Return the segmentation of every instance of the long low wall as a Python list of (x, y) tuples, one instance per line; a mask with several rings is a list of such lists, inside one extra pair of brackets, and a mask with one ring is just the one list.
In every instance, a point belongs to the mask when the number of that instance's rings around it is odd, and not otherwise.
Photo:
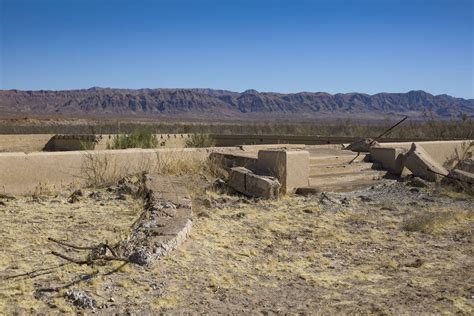
[[(357, 137), (336, 137), (314, 136), (276, 135), (228, 135), (212, 134), (211, 137), (214, 138), (218, 147), (231, 147), (245, 145), (291, 144), (319, 145), (328, 144), (347, 144), (361, 139)], [(45, 146), (54, 135), (52, 134), (31, 134), (27, 135), (0, 135), (0, 152), (35, 152), (42, 151)], [(184, 148), (186, 142), (191, 136), (191, 134), (155, 134), (158, 140), (158, 146), (161, 148)], [(114, 135), (106, 134), (102, 134), (94, 149), (98, 150), (103, 150), (107, 149), (107, 144), (111, 142)], [(403, 142), (413, 142), (430, 141), (433, 139), (419, 138), (406, 139), (396, 138), (385, 138), (380, 141), (384, 143)], [(70, 142), (70, 148), (67, 147), (67, 141), (62, 141), (61, 147), (70, 150), (78, 150), (78, 143), (74, 141)]]
[(116, 179), (127, 174), (144, 171), (151, 171), (160, 169), (171, 169), (176, 167), (180, 164), (191, 163), (207, 158), (210, 152), (220, 150), (216, 149), (138, 149), (116, 150), (90, 151), (53, 152), (19, 153), (0, 153), (0, 193), (7, 194), (31, 194), (41, 191), (59, 191), (69, 187), (73, 188), (104, 179)]
[[(0, 152), (38, 152), (42, 151), (48, 143), (53, 138), (54, 134), (26, 134), (22, 135), (0, 135)], [(191, 137), (191, 134), (155, 134), (157, 139), (159, 148), (184, 148), (187, 140)], [(65, 138), (56, 140), (58, 146), (61, 150), (79, 150), (81, 146), (81, 141)], [(95, 147), (96, 150), (103, 150), (107, 149), (107, 145), (112, 143), (114, 135), (108, 134), (96, 135), (99, 136), (99, 140)]]
[[(211, 134), (211, 137), (215, 139), (216, 143), (216, 146), (222, 147), (229, 146), (252, 145), (267, 144), (299, 144), (312, 145), (335, 144), (348, 144), (360, 140), (360, 137), (341, 137), (319, 136), (306, 136), (284, 135), (257, 135), (253, 134), (249, 135), (229, 135)], [(388, 142), (412, 142), (431, 141), (434, 139), (426, 138), (382, 138), (379, 142), (387, 143)]]
[(22, 135), (20, 134), (18, 135), (0, 135), (0, 152), (35, 152), (42, 151), (45, 146), (48, 142), (55, 134), (26, 134)]

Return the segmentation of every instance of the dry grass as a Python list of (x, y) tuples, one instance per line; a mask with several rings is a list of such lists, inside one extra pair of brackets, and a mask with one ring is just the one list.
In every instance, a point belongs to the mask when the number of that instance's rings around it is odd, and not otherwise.
[(143, 155), (141, 160), (132, 164), (118, 163), (116, 158), (111, 154), (97, 154), (93, 152), (84, 152), (80, 177), (84, 179), (87, 187), (98, 188), (106, 187), (116, 183), (117, 181), (125, 176), (141, 174), (144, 172), (150, 173), (172, 175), (189, 175), (194, 176), (199, 175), (203, 175), (210, 178), (223, 177), (225, 173), (216, 162), (208, 159), (206, 154), (201, 152), (185, 151), (162, 150), (156, 152), (150, 156)]
[[(129, 228), (141, 210), (140, 204), (135, 200), (116, 200), (112, 194), (105, 191), (99, 191), (102, 197), (99, 201), (86, 197), (91, 191), (84, 191), (84, 197), (78, 202), (73, 204), (67, 203), (67, 195), (62, 196), (41, 198), (22, 197), (6, 202), (4, 206), (0, 206), (0, 216), (3, 227), (0, 231), (0, 284), (0, 313), (10, 314), (16, 310), (33, 313), (50, 309), (43, 302), (34, 298), (34, 290), (38, 287), (56, 286), (66, 284), (81, 274), (89, 274), (94, 272), (96, 267), (69, 265), (57, 270), (50, 274), (36, 278), (22, 277), (11, 279), (4, 279), (7, 277), (33, 271), (40, 268), (46, 268), (55, 266), (65, 261), (50, 254), (53, 249), (73, 256), (80, 257), (82, 253), (70, 252), (47, 240), (48, 236), (60, 240), (66, 240), (72, 243), (82, 245), (93, 245), (106, 241), (114, 243), (126, 237), (129, 232)], [(64, 312), (73, 311), (62, 299), (56, 299), (57, 310)]]
[[(406, 233), (403, 225), (411, 220), (411, 210), (381, 210), (365, 204), (359, 209), (348, 207), (338, 211), (324, 209), (317, 200), (286, 196), (278, 201), (253, 201), (202, 190), (198, 194), (216, 203), (207, 209), (206, 216), (195, 218), (191, 235), (185, 245), (150, 268), (144, 269), (135, 266), (123, 267), (113, 277), (102, 275), (90, 282), (80, 284), (81, 289), (89, 293), (101, 304), (109, 304), (104, 313), (129, 311), (148, 313), (171, 312), (182, 313), (234, 313), (245, 314), (258, 311), (308, 313), (318, 310), (323, 313), (368, 314), (473, 313), (473, 304), (469, 297), (469, 272), (474, 266), (471, 246), (473, 216), (472, 211), (446, 208), (425, 210), (430, 213), (441, 213), (433, 223), (420, 221), (436, 228), (429, 233)], [(98, 237), (88, 230), (89, 225), (103, 234), (99, 238), (113, 238), (129, 220), (119, 204), (107, 212), (92, 205), (82, 206), (73, 212), (61, 203), (56, 207), (50, 203), (41, 206), (41, 212), (32, 212), (22, 199), (16, 207), (8, 206), (9, 213), (2, 213), (5, 220), (12, 221), (12, 231), (0, 236), (5, 241), (0, 246), (0, 250), (20, 254), (7, 262), (6, 268), (18, 264), (17, 272), (24, 272), (38, 265), (50, 248), (41, 239), (50, 234), (59, 238), (66, 230), (71, 239), (80, 233), (87, 243)], [(71, 312), (71, 306), (60, 296), (54, 300), (55, 308), (47, 308), (32, 297), (35, 282), (46, 283), (44, 278), (9, 281), (0, 289), (0, 300), (4, 305), (21, 307), (25, 311), (50, 313), (54, 311)], [(48, 282), (65, 283), (78, 273), (104, 272), (106, 267), (71, 267), (56, 275)], [(91, 218), (72, 218), (66, 227), (59, 227), (59, 220), (72, 213), (78, 216), (83, 213)], [(27, 230), (28, 239), (15, 237), (21, 230)], [(102, 220), (103, 216), (114, 216), (114, 222), (107, 223)], [(34, 225), (40, 232), (33, 240)], [(74, 224), (85, 231), (78, 233)], [(111, 228), (116, 226), (117, 232), (111, 233)], [(43, 264), (58, 263), (48, 261)]]
[(443, 231), (447, 227), (451, 226), (452, 222), (460, 222), (468, 220), (474, 220), (474, 210), (425, 210), (423, 211), (419, 211), (405, 220), (402, 225), (403, 229), (407, 231), (414, 232), (418, 232), (431, 234)]
[(87, 187), (100, 188), (108, 186), (113, 184), (117, 182), (120, 177), (126, 175), (125, 172), (121, 172), (117, 169), (117, 165), (115, 164), (112, 156), (107, 154), (103, 155), (97, 155), (92, 152), (85, 152), (83, 156), (83, 160), (81, 168), (81, 176), (85, 179)]
[[(164, 292), (172, 297), (173, 304), (158, 307), (181, 312), (197, 311), (188, 304), (196, 304), (205, 311), (205, 306), (212, 306), (212, 312), (247, 311), (243, 306), (265, 306), (274, 310), (287, 311), (290, 305), (292, 311), (337, 310), (347, 313), (406, 313), (409, 309), (411, 313), (448, 311), (473, 312), (472, 305), (462, 295), (460, 282), (453, 280), (442, 285), (452, 291), (448, 301), (440, 301), (433, 305), (430, 300), (410, 305), (409, 301), (419, 302), (416, 293), (428, 293), (435, 296), (441, 275), (451, 275), (462, 276), (462, 271), (474, 263), (465, 256), (466, 247), (454, 250), (448, 247), (440, 249), (437, 243), (443, 244), (452, 239), (448, 234), (472, 234), (470, 228), (474, 219), (471, 212), (453, 210), (452, 214), (444, 210), (440, 219), (426, 224), (436, 226), (433, 231), (442, 230), (448, 237), (440, 236), (428, 243), (423, 234), (412, 236), (401, 229), (402, 215), (387, 211), (382, 215), (367, 211), (363, 213), (349, 209), (338, 213), (322, 211), (317, 202), (293, 197), (285, 197), (279, 201), (262, 201), (249, 204), (243, 200), (224, 207), (211, 208), (195, 222), (189, 247), (178, 251), (160, 263), (160, 273), (165, 276), (171, 286), (181, 288), (178, 292)], [(223, 196), (208, 191), (207, 198), (236, 201), (235, 197)], [(405, 288), (405, 281), (413, 285), (413, 293), (405, 291), (401, 295), (400, 288)], [(417, 268), (417, 254), (421, 254), (422, 262)]]
[(153, 173), (161, 174), (178, 175), (184, 175), (189, 174), (193, 175), (201, 173), (205, 170), (207, 162), (207, 158), (194, 152), (186, 151), (179, 152), (173, 151), (163, 151), (156, 153), (156, 163), (152, 167)]

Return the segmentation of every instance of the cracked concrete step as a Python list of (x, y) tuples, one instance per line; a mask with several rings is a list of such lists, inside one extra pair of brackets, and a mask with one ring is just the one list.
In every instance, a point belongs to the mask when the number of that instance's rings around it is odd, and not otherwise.
[(357, 154), (356, 153), (348, 152), (348, 154), (339, 155), (317, 156), (311, 156), (310, 159), (310, 167), (314, 166), (318, 166), (322, 165), (326, 166), (333, 165), (340, 165), (349, 163), (349, 162), (355, 158), (355, 159), (354, 162), (359, 162), (363, 161), (367, 154), (363, 154), (359, 155), (356, 159)]
[(349, 192), (357, 190), (366, 188), (378, 183), (378, 180), (370, 179), (353, 179), (343, 182), (344, 183), (339, 183), (312, 185), (310, 187), (315, 189), (320, 192)]
[(337, 174), (354, 172), (363, 172), (367, 170), (373, 170), (373, 163), (361, 162), (355, 162), (351, 164), (346, 163), (335, 165), (330, 165), (310, 166), (310, 177), (321, 175)]
[(342, 186), (349, 182), (366, 181), (371, 181), (376, 180), (381, 178), (385, 173), (384, 171), (376, 170), (366, 170), (359, 172), (352, 172), (333, 174), (322, 175), (311, 177), (309, 179), (309, 186), (315, 186), (320, 187), (324, 189), (325, 186), (334, 185), (340, 185)]

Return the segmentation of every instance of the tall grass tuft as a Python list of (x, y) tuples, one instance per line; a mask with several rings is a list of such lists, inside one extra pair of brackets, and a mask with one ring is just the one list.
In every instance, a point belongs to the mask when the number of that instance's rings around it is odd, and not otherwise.
[(193, 134), (186, 142), (185, 146), (188, 147), (195, 148), (214, 147), (215, 145), (215, 140), (208, 134)]
[(113, 137), (112, 142), (107, 144), (107, 149), (116, 149), (139, 148), (154, 148), (158, 146), (158, 140), (154, 134), (150, 130), (146, 129), (139, 129), (134, 131), (130, 134), (120, 134)]

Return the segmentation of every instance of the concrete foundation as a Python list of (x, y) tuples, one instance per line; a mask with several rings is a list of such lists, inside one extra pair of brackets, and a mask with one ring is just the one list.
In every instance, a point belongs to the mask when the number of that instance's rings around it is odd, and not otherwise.
[(258, 153), (257, 169), (274, 176), (278, 178), (282, 186), (282, 193), (291, 193), (299, 187), (304, 187), (309, 185), (309, 152), (305, 151), (291, 150), (287, 151), (273, 150), (260, 150)]

